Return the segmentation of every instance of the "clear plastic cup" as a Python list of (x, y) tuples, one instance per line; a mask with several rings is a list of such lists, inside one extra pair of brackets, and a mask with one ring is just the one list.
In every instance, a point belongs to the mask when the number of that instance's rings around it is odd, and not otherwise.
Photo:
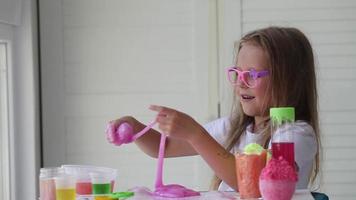
[(40, 171), (39, 179), (40, 193), (40, 200), (55, 200), (56, 198), (56, 193), (54, 177), (56, 177), (64, 174), (64, 170), (62, 168), (56, 167), (52, 167), (54, 168), (41, 168)]
[(113, 192), (114, 191), (115, 181), (117, 177), (117, 170), (112, 168), (106, 167), (95, 167), (95, 168), (94, 172), (106, 174), (107, 177), (109, 177), (111, 185), (111, 192)]
[(92, 183), (90, 175), (90, 173), (104, 173), (109, 174), (106, 176), (110, 177), (111, 189), (110, 191), (113, 192), (115, 182), (117, 175), (117, 170), (112, 168), (87, 165), (62, 165), (66, 173), (75, 176), (77, 180), (76, 187), (76, 193), (79, 195), (88, 195), (93, 194), (92, 189)]
[(66, 173), (75, 177), (76, 177), (76, 194), (81, 195), (91, 195), (92, 193), (92, 187), (90, 178), (89, 173), (93, 170), (89, 167), (91, 166), (79, 165), (62, 165)]
[(85, 175), (79, 175), (76, 182), (76, 193), (79, 195), (88, 195), (92, 194), (92, 184), (89, 176)]
[(65, 175), (57, 177), (54, 178), (56, 187), (56, 200), (75, 200), (76, 198), (76, 181), (75, 177), (68, 175)]
[(236, 165), (236, 170), (238, 189), (240, 194), (240, 198), (243, 199), (260, 198), (261, 194), (259, 188), (259, 178), (262, 170), (265, 166), (266, 162), (266, 151), (263, 151), (260, 155), (250, 154), (238, 153), (235, 155)]
[(102, 172), (92, 172), (90, 174), (92, 185), (93, 193), (94, 195), (99, 194), (99, 195), (106, 194), (110, 194), (111, 192), (111, 182), (112, 182), (110, 173)]

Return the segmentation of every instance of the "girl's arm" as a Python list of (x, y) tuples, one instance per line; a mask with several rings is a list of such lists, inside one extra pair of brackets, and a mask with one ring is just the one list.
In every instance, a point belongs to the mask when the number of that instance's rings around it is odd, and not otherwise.
[(213, 138), (210, 135), (206, 130), (193, 119), (189, 116), (185, 114), (175, 110), (168, 108), (160, 106), (151, 106), (150, 109), (158, 112), (157, 119), (158, 124), (159, 122), (159, 129), (164, 133), (168, 135), (176, 140), (183, 140), (191, 146), (209, 165), (212, 168), (216, 175), (229, 185), (231, 188), (237, 189), (236, 173), (235, 168), (235, 158), (233, 154), (229, 152), (223, 147)]
[(202, 157), (208, 164), (219, 178), (221, 179), (231, 187), (237, 191), (236, 169), (235, 164), (235, 158), (233, 154), (229, 152), (211, 137), (211, 135), (204, 130), (196, 134), (196, 136), (189, 139), (189, 142), (193, 147)]
[[(139, 138), (135, 141), (136, 145), (138, 145), (141, 150), (150, 156), (156, 158), (158, 157), (159, 146), (161, 134), (157, 131), (153, 129), (151, 129), (151, 130)], [(186, 141), (173, 138), (167, 138), (166, 143), (165, 153), (165, 157), (171, 157), (190, 156), (197, 155), (197, 153), (193, 147), (187, 142)]]
[[(157, 158), (158, 154), (160, 139), (161, 134), (157, 131), (151, 128), (149, 131), (137, 139), (135, 142), (138, 147), (149, 156)], [(197, 153), (188, 142), (174, 138), (167, 138), (166, 145), (165, 153), (165, 157), (169, 157), (188, 156), (197, 155)], [(126, 116), (114, 121), (115, 127), (117, 127), (124, 122), (129, 123), (133, 128), (133, 133), (137, 133), (146, 127), (146, 125), (140, 122), (134, 118), (130, 116)]]

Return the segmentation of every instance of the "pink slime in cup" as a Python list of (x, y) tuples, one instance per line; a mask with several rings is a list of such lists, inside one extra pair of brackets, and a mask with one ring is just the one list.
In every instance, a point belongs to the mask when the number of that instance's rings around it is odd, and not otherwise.
[(296, 188), (296, 184), (298, 180), (298, 176), (293, 165), (292, 167), (289, 162), (281, 156), (278, 159), (274, 158), (271, 159), (261, 173), (259, 184), (261, 193), (264, 200), (291, 200)]

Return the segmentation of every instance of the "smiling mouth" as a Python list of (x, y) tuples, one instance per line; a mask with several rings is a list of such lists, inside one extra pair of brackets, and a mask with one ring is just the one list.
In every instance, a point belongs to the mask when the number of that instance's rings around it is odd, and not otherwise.
[(241, 98), (244, 100), (251, 100), (255, 98), (254, 96), (245, 95), (241, 95)]

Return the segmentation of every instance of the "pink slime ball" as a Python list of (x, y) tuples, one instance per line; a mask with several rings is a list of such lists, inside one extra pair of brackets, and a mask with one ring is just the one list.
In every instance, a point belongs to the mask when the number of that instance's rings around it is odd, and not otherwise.
[(129, 143), (133, 141), (133, 130), (132, 126), (128, 123), (125, 122), (121, 124), (116, 131), (117, 135), (118, 134), (120, 142), (123, 143)]
[(125, 122), (118, 127), (115, 126), (114, 123), (109, 123), (106, 129), (106, 137), (109, 142), (119, 146), (122, 144), (127, 143), (129, 143), (133, 141), (133, 129), (131, 125), (129, 123)]

